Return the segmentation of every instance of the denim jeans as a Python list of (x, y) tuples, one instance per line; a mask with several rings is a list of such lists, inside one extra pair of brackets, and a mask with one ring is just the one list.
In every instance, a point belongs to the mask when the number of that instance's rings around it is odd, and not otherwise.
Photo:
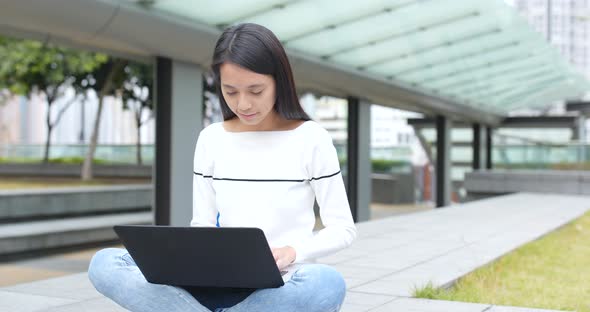
[[(203, 305), (189, 292), (185, 288), (174, 286), (149, 283), (145, 278), (127, 251), (119, 248), (107, 248), (99, 251), (95, 254), (90, 263), (88, 273), (89, 279), (97, 290), (102, 294), (128, 310), (136, 312), (163, 311), (185, 311), (206, 312), (213, 311)], [(346, 293), (346, 286), (341, 274), (332, 267), (321, 264), (308, 264), (298, 269), (284, 285), (278, 288), (257, 289), (242, 301), (230, 307), (219, 307), (213, 308), (214, 312), (277, 311), (289, 312), (293, 311), (326, 312), (339, 311)]]

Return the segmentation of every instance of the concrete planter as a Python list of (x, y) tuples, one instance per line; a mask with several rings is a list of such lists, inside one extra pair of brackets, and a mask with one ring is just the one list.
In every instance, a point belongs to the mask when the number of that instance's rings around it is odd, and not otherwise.
[[(71, 164), (0, 164), (0, 176), (27, 176), (68, 177), (79, 177), (81, 172), (81, 165)], [(138, 165), (95, 165), (94, 170), (95, 177), (130, 178), (151, 178), (152, 172), (152, 166), (148, 165), (136, 166)]]
[(61, 216), (69, 216), (131, 211), (150, 210), (152, 205), (153, 191), (153, 186), (149, 184), (136, 185), (98, 186), (45, 189), (34, 189), (4, 190), (0, 191), (0, 220), (5, 222), (16, 219), (32, 219), (53, 218)]
[(472, 200), (511, 193), (522, 192), (545, 193), (580, 195), (590, 195), (590, 172), (584, 171), (533, 170), (481, 170), (465, 174), (465, 179), (464, 186), (468, 194), (468, 200)]

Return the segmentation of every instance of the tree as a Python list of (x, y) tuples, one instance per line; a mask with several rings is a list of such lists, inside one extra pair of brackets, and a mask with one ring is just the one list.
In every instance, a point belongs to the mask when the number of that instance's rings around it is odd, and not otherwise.
[[(152, 66), (136, 63), (130, 63), (125, 69), (126, 78), (122, 90), (122, 96), (124, 108), (132, 110), (136, 124), (137, 141), (136, 144), (136, 157), (138, 166), (143, 164), (141, 152), (141, 127), (147, 122), (153, 118), (153, 102), (152, 98), (153, 82), (153, 70)], [(144, 118), (144, 112), (150, 110), (150, 117)]]
[(49, 159), (52, 132), (59, 123), (66, 110), (79, 99), (80, 94), (76, 92), (74, 97), (61, 107), (55, 118), (52, 118), (52, 109), (55, 105), (56, 101), (64, 96), (67, 89), (81, 83), (80, 78), (95, 70), (109, 58), (105, 55), (100, 53), (86, 52), (50, 45), (37, 41), (0, 38), (0, 86), (5, 86), (12, 94), (25, 96), (29, 98), (36, 94), (41, 94), (45, 96), (47, 107), (45, 122), (47, 130), (43, 162), (47, 163)]
[(86, 78), (90, 83), (87, 87), (93, 88), (97, 91), (99, 100), (97, 112), (95, 118), (90, 141), (85, 159), (82, 166), (81, 176), (82, 180), (87, 181), (93, 179), (93, 162), (98, 140), (98, 135), (100, 123), (104, 100), (106, 96), (113, 95), (122, 86), (126, 76), (124, 69), (128, 62), (122, 59), (114, 59), (110, 58), (108, 62), (104, 63)]
[(9, 90), (7, 85), (3, 82), (5, 81), (0, 80), (0, 107), (3, 106), (11, 99), (12, 95)]

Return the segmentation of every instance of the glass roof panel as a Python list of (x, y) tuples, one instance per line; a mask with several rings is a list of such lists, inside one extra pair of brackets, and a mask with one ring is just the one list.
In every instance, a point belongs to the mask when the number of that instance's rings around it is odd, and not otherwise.
[(515, 72), (507, 75), (503, 75), (497, 78), (490, 80), (482, 79), (473, 84), (467, 84), (459, 88), (452, 89), (452, 88), (443, 89), (447, 92), (458, 96), (472, 96), (472, 95), (481, 97), (494, 96), (499, 93), (502, 93), (510, 90), (519, 85), (521, 82), (526, 81), (535, 77), (552, 75), (555, 72), (548, 66), (543, 66), (538, 68)]
[[(464, 57), (476, 56), (483, 52), (499, 50), (510, 47), (517, 42), (521, 42), (527, 39), (516, 36), (507, 36), (497, 29), (480, 24), (470, 28), (474, 32), (463, 34), (457, 32), (434, 34), (430, 40), (422, 40), (415, 43), (416, 48), (415, 52), (406, 54), (414, 57), (405, 57), (401, 59), (392, 58), (388, 61), (375, 64), (371, 67), (380, 68), (385, 67), (392, 72), (398, 75), (404, 74), (422, 69), (428, 67), (445, 65), (448, 62), (455, 61)], [(433, 42), (428, 45), (423, 47), (418, 45), (424, 42)], [(445, 38), (442, 36), (447, 36), (447, 40), (441, 42), (439, 38)]]
[[(380, 67), (386, 64), (398, 64), (398, 66), (412, 66), (415, 58), (408, 58), (403, 56), (412, 55), (441, 52), (443, 53), (448, 52), (448, 46), (452, 44), (459, 44), (473, 41), (472, 33), (489, 33), (494, 30), (495, 25), (491, 22), (480, 15), (471, 15), (461, 19), (450, 23), (434, 26), (426, 30), (419, 31), (414, 36), (399, 36), (371, 45), (364, 46), (354, 49), (348, 50), (332, 56), (330, 59), (339, 63), (370, 67)], [(457, 24), (465, 24), (469, 25), (470, 32), (460, 31), (457, 30)], [(442, 37), (447, 40), (441, 40)]]
[(463, 75), (456, 75), (444, 80), (431, 82), (429, 86), (435, 89), (455, 89), (465, 87), (470, 87), (475, 84), (487, 83), (488, 84), (502, 81), (495, 79), (499, 76), (500, 78), (508, 73), (525, 71), (538, 68), (539, 67), (551, 67), (554, 71), (554, 65), (550, 63), (544, 63), (543, 61), (547, 59), (547, 54), (552, 51), (548, 51), (544, 54), (540, 53), (527, 58), (519, 59), (514, 59), (513, 61), (507, 62), (483, 69), (480, 69), (475, 75), (467, 72)]
[(288, 4), (293, 1), (285, 0), (258, 0), (254, 1), (232, 0), (197, 0), (193, 1), (189, 0), (161, 0), (154, 3), (154, 7), (163, 11), (179, 15), (211, 25), (229, 24), (248, 16), (267, 11), (277, 6)]
[(346, 5), (342, 5), (342, 1), (336, 0), (317, 0), (313, 1), (303, 1), (293, 2), (283, 7), (273, 9), (251, 17), (244, 19), (243, 22), (250, 22), (265, 25), (273, 30), (273, 31), (284, 43), (289, 42), (316, 32), (364, 19), (380, 14), (387, 10), (396, 10), (408, 5), (412, 5), (415, 0), (378, 0), (350, 1)]
[(356, 71), (361, 75), (413, 87), (418, 91), (433, 96), (449, 99), (493, 112), (506, 112), (520, 107), (539, 105), (555, 98), (579, 95), (590, 90), (590, 84), (565, 61), (563, 57), (524, 21), (517, 13), (502, 0), (369, 0), (363, 1), (317, 0), (292, 1), (286, 0), (217, 1), (209, 0), (156, 0), (151, 8), (182, 16), (221, 29), (227, 25), (243, 22), (259, 23), (274, 31), (288, 51), (295, 51), (322, 61)]
[(329, 55), (381, 41), (397, 36), (411, 36), (431, 25), (447, 23), (475, 14), (473, 7), (461, 5), (462, 2), (445, 0), (429, 1), (414, 1), (412, 5), (404, 6), (398, 9), (384, 12), (370, 17), (322, 31), (290, 42), (286, 46), (319, 55)]

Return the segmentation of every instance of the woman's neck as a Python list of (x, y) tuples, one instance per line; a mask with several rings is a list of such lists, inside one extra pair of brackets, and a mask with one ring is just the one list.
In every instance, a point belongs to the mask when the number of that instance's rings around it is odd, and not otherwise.
[(289, 130), (294, 129), (298, 127), (302, 122), (301, 120), (288, 120), (276, 113), (273, 114), (268, 116), (260, 123), (252, 126), (243, 124), (238, 117), (233, 118), (224, 122), (224, 128), (228, 131), (234, 132), (257, 131), (266, 131)]

